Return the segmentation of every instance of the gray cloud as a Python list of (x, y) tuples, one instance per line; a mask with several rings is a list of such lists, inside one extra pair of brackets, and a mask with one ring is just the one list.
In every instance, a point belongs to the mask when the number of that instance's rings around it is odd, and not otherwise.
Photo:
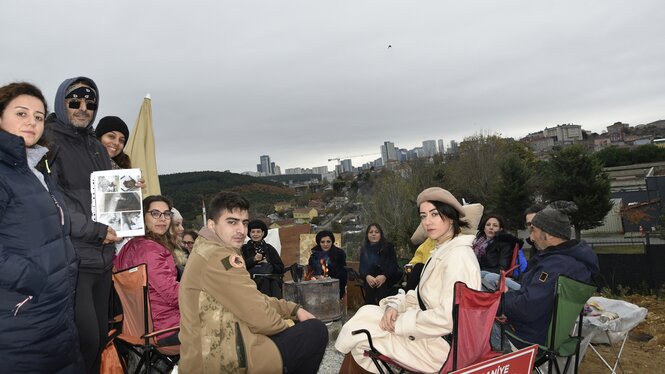
[(24, 79), (38, 84), (52, 101), (58, 84), (67, 77), (87, 74), (100, 85), (101, 115), (119, 115), (132, 127), (144, 95), (151, 93), (160, 173), (200, 170), (254, 170), (260, 154), (269, 154), (282, 168), (324, 166), (329, 158), (378, 152), (382, 141), (389, 140), (409, 149), (428, 139), (459, 140), (484, 130), (518, 138), (547, 126), (573, 122), (598, 133), (617, 120), (637, 125), (664, 118), (665, 98), (665, 37), (665, 9), (658, 0), (633, 2), (611, 0), (540, 2), (514, 1), (443, 2), (365, 1), (314, 2), (310, 1), (199, 1), (186, 3), (171, 1), (120, 1), (83, 4), (67, 0), (47, 2), (13, 0), (4, 5), (0, 33), (2, 83)]

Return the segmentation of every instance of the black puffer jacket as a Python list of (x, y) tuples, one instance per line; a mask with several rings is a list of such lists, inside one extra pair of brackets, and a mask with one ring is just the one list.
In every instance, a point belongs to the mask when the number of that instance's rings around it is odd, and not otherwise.
[[(112, 258), (115, 252), (114, 244), (102, 245), (107, 233), (107, 225), (92, 221), (90, 181), (90, 175), (93, 171), (108, 170), (112, 169), (111, 161), (106, 150), (95, 137), (94, 130), (91, 125), (85, 128), (79, 128), (72, 125), (68, 120), (64, 103), (65, 90), (82, 76), (64, 81), (59, 88), (55, 100), (55, 113), (51, 114), (47, 119), (44, 136), (49, 143), (54, 160), (54, 176), (58, 185), (65, 196), (65, 202), (71, 214), (71, 235), (74, 246), (81, 260), (80, 271), (100, 273), (112, 268)], [(88, 83), (96, 90), (95, 83), (88, 79)]]
[(497, 273), (501, 270), (505, 270), (509, 269), (512, 261), (515, 245), (517, 244), (521, 247), (523, 242), (516, 237), (501, 230), (488, 245), (485, 253), (479, 260), (481, 270)]
[(3, 372), (21, 373), (74, 372), (80, 357), (77, 329), (74, 323), (74, 304), (78, 259), (69, 237), (70, 219), (63, 197), (49, 174), (43, 174), (49, 191), (38, 180), (29, 167), (26, 155), (26, 149), (22, 138), (0, 131), (0, 360)]

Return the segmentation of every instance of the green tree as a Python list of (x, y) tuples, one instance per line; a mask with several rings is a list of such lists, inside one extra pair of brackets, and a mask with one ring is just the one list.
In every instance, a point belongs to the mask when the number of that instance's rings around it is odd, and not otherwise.
[(493, 204), (497, 212), (501, 214), (505, 222), (505, 230), (516, 230), (523, 226), (523, 211), (533, 203), (533, 189), (531, 181), (531, 175), (528, 165), (528, 161), (523, 159), (517, 153), (509, 153), (500, 166), (499, 171), (499, 178), (493, 190)]
[(549, 201), (564, 200), (575, 202), (579, 210), (571, 216), (571, 222), (575, 229), (575, 238), (580, 238), (581, 230), (590, 229), (600, 226), (605, 216), (613, 206), (610, 200), (610, 184), (607, 174), (603, 172), (602, 166), (599, 160), (591, 155), (587, 149), (580, 145), (573, 145), (553, 150), (542, 174), (542, 188), (544, 198)]
[(487, 211), (495, 209), (493, 195), (496, 185), (500, 179), (501, 167), (505, 159), (514, 154), (526, 160), (531, 160), (533, 157), (530, 151), (522, 144), (511, 139), (502, 138), (496, 135), (487, 136), (481, 134), (466, 138), (460, 145), (457, 155), (449, 161), (445, 169), (446, 183), (443, 187), (448, 189), (459, 199), (464, 198), (470, 202), (478, 202), (484, 205)]
[(376, 222), (381, 225), (388, 239), (395, 244), (396, 249), (402, 249), (401, 256), (409, 256), (404, 250), (409, 247), (410, 238), (419, 223), (419, 219), (415, 205), (416, 196), (421, 190), (410, 179), (404, 178), (390, 171), (383, 171), (379, 177), (374, 179), (372, 185), (368, 188), (368, 192), (359, 197), (362, 202), (362, 217), (365, 224)]

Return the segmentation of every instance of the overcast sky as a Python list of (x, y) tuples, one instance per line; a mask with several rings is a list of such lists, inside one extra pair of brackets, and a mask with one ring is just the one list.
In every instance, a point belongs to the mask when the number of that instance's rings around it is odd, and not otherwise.
[[(519, 1), (360, 1), (174, 1), (158, 0), (68, 1), (4, 0), (0, 17), (0, 85), (21, 79), (37, 84), (44, 92), (52, 109), (56, 88), (66, 78), (82, 75), (95, 79), (101, 93), (98, 120), (104, 115), (118, 115), (133, 128), (144, 94), (151, 93), (159, 174), (203, 170), (255, 171), (260, 155), (267, 154), (282, 168), (334, 165), (330, 158), (376, 153), (386, 139), (405, 149), (420, 146), (423, 140), (443, 138), (445, 143), (486, 131), (516, 138), (559, 124), (574, 123), (597, 133), (618, 120), (635, 126), (665, 118), (665, 6), (659, 0)], [(376, 158), (379, 154), (353, 159), (355, 165)]]

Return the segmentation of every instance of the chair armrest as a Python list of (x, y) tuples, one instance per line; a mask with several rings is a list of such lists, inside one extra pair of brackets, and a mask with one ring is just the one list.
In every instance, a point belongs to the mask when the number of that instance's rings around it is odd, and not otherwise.
[(175, 326), (173, 327), (157, 331), (154, 331), (151, 333), (141, 336), (142, 339), (156, 337), (170, 332), (177, 331), (178, 331), (180, 327), (179, 326)]

